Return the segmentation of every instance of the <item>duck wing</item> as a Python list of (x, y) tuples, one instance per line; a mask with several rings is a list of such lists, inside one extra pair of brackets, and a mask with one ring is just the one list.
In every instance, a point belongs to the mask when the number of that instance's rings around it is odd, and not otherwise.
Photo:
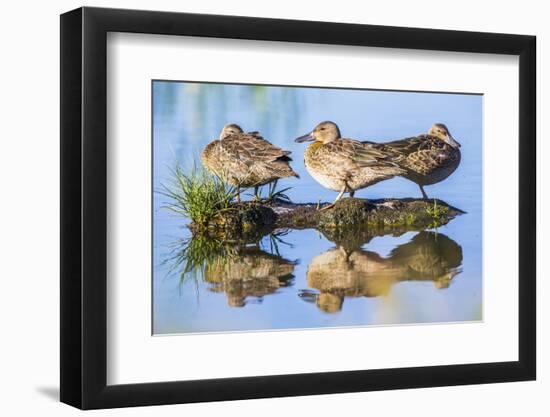
[(383, 150), (402, 157), (406, 157), (413, 153), (417, 152), (423, 149), (427, 148), (426, 143), (427, 136), (423, 135), (411, 137), (384, 143), (364, 142), (362, 143), (371, 144)]
[[(364, 168), (370, 168), (373, 170), (383, 172), (389, 175), (398, 175), (405, 172), (404, 170), (388, 160), (386, 154), (371, 146), (366, 146), (360, 142), (350, 139), (341, 139), (318, 146), (314, 153), (309, 159), (309, 165), (315, 166), (315, 170), (322, 172), (326, 175), (347, 180), (352, 176), (359, 172)], [(309, 147), (317, 146), (314, 144)]]
[(401, 158), (401, 154), (388, 147), (380, 146), (378, 144), (371, 142), (362, 142), (351, 139), (343, 139), (336, 142), (342, 149), (343, 153), (347, 154), (348, 158), (350, 159), (360, 167), (398, 167), (397, 161)]
[(292, 161), (288, 155), (292, 152), (281, 149), (266, 140), (257, 132), (251, 132), (249, 133), (229, 136), (222, 141), (222, 146), (225, 151), (249, 166), (258, 162), (268, 163), (278, 161)]
[(426, 175), (430, 173), (435, 169), (438, 169), (454, 163), (457, 157), (454, 152), (450, 152), (450, 147), (445, 142), (427, 135), (420, 135), (420, 136), (389, 142), (381, 145), (389, 148), (398, 155), (397, 161), (399, 165), (407, 169), (411, 169), (421, 174)]

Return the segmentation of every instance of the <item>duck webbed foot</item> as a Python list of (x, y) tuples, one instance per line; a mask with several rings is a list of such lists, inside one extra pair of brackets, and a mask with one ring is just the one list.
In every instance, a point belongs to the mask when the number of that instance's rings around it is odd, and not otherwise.
[(333, 203), (326, 205), (318, 209), (320, 211), (321, 211), (333, 208), (336, 205)]

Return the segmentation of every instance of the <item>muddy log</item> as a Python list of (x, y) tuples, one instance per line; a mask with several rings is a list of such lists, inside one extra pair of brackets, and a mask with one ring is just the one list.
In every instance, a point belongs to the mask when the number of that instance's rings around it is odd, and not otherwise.
[(339, 234), (348, 235), (351, 228), (355, 233), (359, 229), (372, 236), (438, 227), (446, 224), (455, 217), (464, 212), (439, 199), (386, 199), (370, 200), (355, 198), (345, 198), (336, 203), (333, 207), (325, 208), (329, 204), (296, 204), (282, 201), (266, 202), (251, 202), (237, 203), (229, 208), (219, 212), (206, 226), (200, 228), (195, 225), (189, 226), (194, 233), (203, 233), (231, 240), (256, 240), (276, 229), (299, 229), (314, 228), (319, 230), (333, 241), (339, 241)]

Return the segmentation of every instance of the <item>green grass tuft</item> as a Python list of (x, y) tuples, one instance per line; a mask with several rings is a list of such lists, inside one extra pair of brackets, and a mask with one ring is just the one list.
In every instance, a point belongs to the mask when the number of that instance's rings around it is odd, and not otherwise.
[(164, 207), (178, 214), (189, 218), (196, 224), (200, 226), (205, 226), (211, 218), (220, 211), (229, 207), (233, 199), (236, 195), (236, 188), (225, 183), (219, 178), (211, 174), (203, 168), (194, 167), (188, 175), (184, 172), (178, 163), (172, 173), (172, 178), (168, 185), (163, 184), (160, 193), (171, 199)]
[(432, 217), (432, 223), (427, 228), (437, 228), (443, 224), (447, 223), (447, 216), (449, 211), (449, 207), (438, 205), (436, 200), (434, 198), (434, 203), (432, 207), (427, 207), (426, 210), (427, 214)]

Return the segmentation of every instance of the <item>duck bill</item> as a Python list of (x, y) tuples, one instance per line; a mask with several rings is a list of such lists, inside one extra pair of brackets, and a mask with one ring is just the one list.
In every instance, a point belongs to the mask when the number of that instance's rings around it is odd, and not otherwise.
[(301, 136), (295, 139), (295, 142), (300, 143), (307, 142), (315, 140), (315, 139), (312, 134), (313, 133), (308, 133), (308, 134)]
[(446, 142), (451, 146), (455, 148), (460, 148), (461, 146), (461, 144), (457, 141), (449, 134), (447, 134), (446, 138)]

